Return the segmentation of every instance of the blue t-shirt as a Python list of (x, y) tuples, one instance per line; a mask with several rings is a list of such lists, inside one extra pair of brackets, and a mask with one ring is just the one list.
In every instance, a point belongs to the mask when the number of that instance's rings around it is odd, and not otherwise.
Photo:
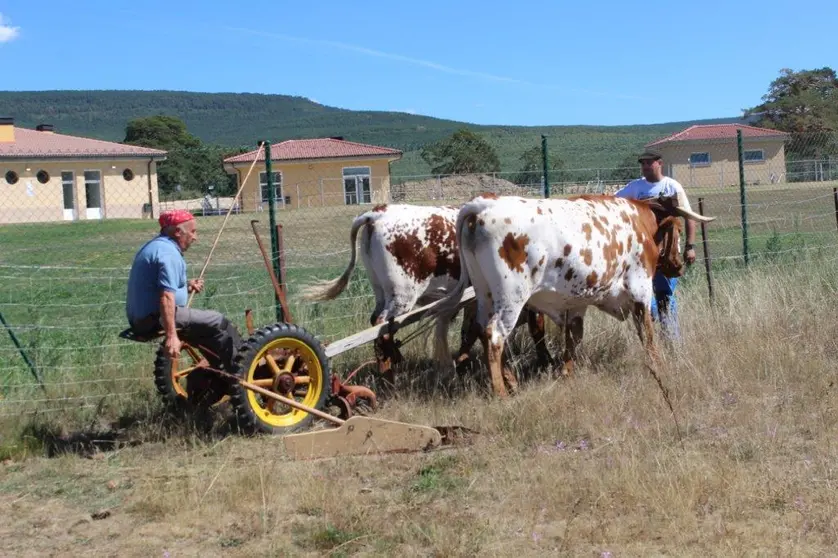
[(128, 280), (126, 311), (129, 322), (160, 312), (160, 294), (163, 290), (175, 293), (175, 305), (184, 306), (188, 303), (186, 263), (180, 250), (175, 241), (161, 234), (143, 245), (135, 256)]

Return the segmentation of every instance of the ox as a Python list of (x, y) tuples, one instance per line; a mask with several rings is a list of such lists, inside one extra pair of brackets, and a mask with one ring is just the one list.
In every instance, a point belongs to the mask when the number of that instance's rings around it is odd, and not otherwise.
[(631, 315), (649, 356), (656, 362), (658, 358), (651, 318), (652, 278), (657, 268), (668, 277), (682, 276), (684, 265), (679, 253), (680, 216), (697, 221), (712, 221), (691, 211), (685, 194), (678, 198), (643, 202), (610, 196), (582, 196), (572, 199), (530, 199), (483, 194), (460, 208), (456, 229), (463, 269), (458, 284), (436, 309), (438, 358), (444, 362), (450, 359), (447, 343), (448, 318), (469, 282), (474, 286), (477, 303), (476, 319), (494, 394), (507, 396), (504, 379), (512, 390), (516, 387), (515, 375), (501, 361), (504, 344), (525, 305), (545, 314), (556, 323), (564, 325), (565, 334), (562, 375), (572, 374), (577, 345), (582, 339), (584, 314), (590, 304), (622, 321)]
[[(370, 318), (371, 325), (381, 324), (411, 310), (417, 305), (424, 305), (441, 298), (457, 284), (460, 277), (460, 257), (456, 242), (455, 225), (459, 209), (451, 206), (440, 207), (393, 204), (379, 205), (355, 218), (350, 229), (351, 256), (347, 268), (338, 278), (311, 286), (302, 292), (306, 300), (321, 301), (334, 299), (346, 288), (356, 263), (356, 239), (363, 228), (360, 253), (375, 295), (375, 307)], [(389, 383), (393, 384), (392, 364), (400, 358), (391, 334), (385, 334), (375, 341), (375, 351), (379, 369)], [(528, 312), (529, 329), (538, 350), (539, 366), (546, 366), (551, 359), (544, 343), (544, 318)], [(474, 304), (465, 308), (458, 363), (465, 361), (478, 333), (473, 326)]]

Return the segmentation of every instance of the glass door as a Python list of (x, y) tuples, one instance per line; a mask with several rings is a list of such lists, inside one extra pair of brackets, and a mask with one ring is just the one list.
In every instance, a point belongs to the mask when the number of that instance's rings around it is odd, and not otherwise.
[(86, 211), (86, 219), (102, 219), (101, 175), (100, 171), (84, 171), (85, 183)]
[(63, 194), (63, 216), (64, 220), (73, 221), (77, 219), (77, 215), (75, 199), (75, 190), (74, 181), (75, 177), (73, 172), (62, 172), (61, 174)]

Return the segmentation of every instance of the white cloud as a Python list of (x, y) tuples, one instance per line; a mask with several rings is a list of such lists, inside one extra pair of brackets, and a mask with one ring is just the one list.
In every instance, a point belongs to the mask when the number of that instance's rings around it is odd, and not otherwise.
[(9, 21), (0, 12), (0, 43), (10, 42), (19, 36), (20, 32), (20, 28), (11, 26)]

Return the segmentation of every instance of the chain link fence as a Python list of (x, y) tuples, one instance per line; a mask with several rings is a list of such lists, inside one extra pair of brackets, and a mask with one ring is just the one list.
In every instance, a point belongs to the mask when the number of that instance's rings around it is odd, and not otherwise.
[[(105, 399), (112, 405), (150, 388), (155, 345), (131, 343), (116, 337), (127, 325), (123, 309), (127, 277), (135, 251), (159, 231), (153, 216), (168, 208), (187, 208), (197, 216), (199, 240), (186, 254), (190, 277), (198, 276), (214, 242), (218, 242), (205, 274), (206, 291), (194, 298), (193, 306), (221, 310), (245, 331), (245, 309), (251, 309), (257, 327), (277, 320), (277, 306), (264, 261), (254, 238), (258, 232), (266, 246), (271, 246), (267, 203), (234, 202), (235, 186), (218, 180), (203, 191), (160, 191), (150, 187), (149, 162), (136, 160), (97, 166), (91, 162), (59, 165), (46, 170), (24, 162), (1, 169), (0, 183), (7, 193), (0, 201), (0, 314), (4, 317), (0, 341), (0, 418), (17, 418), (29, 413), (60, 412), (88, 405), (94, 413)], [(694, 208), (718, 219), (706, 226), (706, 243), (698, 234), (699, 259), (705, 244), (714, 274), (743, 273), (746, 266), (815, 265), (819, 258), (833, 258), (838, 244), (838, 155), (836, 134), (822, 133), (771, 139), (744, 136), (741, 148), (734, 137), (669, 144), (664, 150), (664, 172), (683, 183)], [(367, 187), (349, 191), (342, 182), (327, 178), (310, 184), (283, 184), (276, 208), (276, 222), (281, 225), (282, 251), (269, 257), (281, 259), (294, 320), (327, 343), (367, 327), (374, 300), (360, 264), (347, 290), (338, 299), (324, 303), (304, 303), (297, 294), (314, 280), (336, 278), (350, 261), (349, 228), (354, 217), (378, 203), (457, 205), (484, 191), (543, 198), (545, 190), (541, 172), (507, 172), (450, 176), (391, 176), (385, 181), (373, 175)], [(555, 198), (583, 193), (610, 194), (640, 175), (640, 167), (574, 168), (571, 154), (551, 153), (567, 162), (549, 175), (550, 196)], [(368, 356), (366, 346), (334, 362), (338, 369)], [(684, 282), (696, 284), (705, 280), (704, 265), (692, 266)], [(36, 372), (45, 379), (46, 393), (34, 378)]]

